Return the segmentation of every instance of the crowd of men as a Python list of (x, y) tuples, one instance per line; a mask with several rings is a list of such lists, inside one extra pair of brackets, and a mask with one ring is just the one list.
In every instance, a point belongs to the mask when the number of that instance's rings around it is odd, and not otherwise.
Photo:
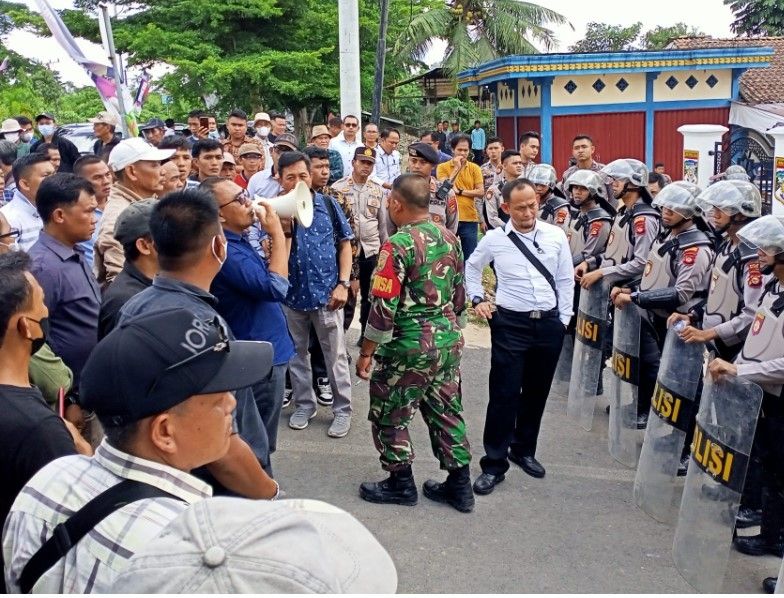
[[(102, 112), (92, 119), (96, 138), (92, 154), (80, 155), (49, 114), (3, 120), (0, 152), (5, 204), (0, 207), (0, 327), (0, 394), (8, 407), (0, 421), (6, 445), (0, 467), (9, 481), (2, 495), (4, 581), (10, 591), (105, 591), (136, 562), (150, 562), (160, 530), (182, 521), (211, 494), (273, 500), (280, 492), (271, 461), (284, 408), (289, 428), (304, 431), (322, 406), (333, 413), (327, 436), (343, 439), (352, 425), (352, 385), (346, 332), (359, 306), (360, 341), (355, 375), (370, 380), (369, 421), (386, 479), (359, 484), (360, 497), (370, 502), (416, 505), (418, 497), (408, 425), (421, 410), (446, 481), (426, 480), (423, 495), (467, 513), (474, 509), (474, 494), (487, 495), (502, 481), (511, 461), (536, 479), (546, 475), (535, 454), (541, 421), (565, 337), (574, 334), (579, 291), (605, 284), (607, 304), (642, 312), (637, 428), (645, 429), (667, 327), (681, 319), (686, 342), (711, 343), (719, 356), (708, 365), (712, 375), (742, 376), (765, 389), (758, 454), (760, 476), (750, 483), (738, 526), (762, 524), (761, 535), (737, 539), (736, 548), (749, 554), (784, 554), (784, 472), (778, 458), (784, 415), (780, 408), (783, 377), (784, 220), (762, 215), (759, 190), (730, 173), (704, 191), (630, 158), (599, 164), (590, 135), (574, 137), (573, 163), (560, 177), (551, 165), (536, 162), (542, 144), (538, 132), (525, 132), (514, 149), (497, 137), (487, 137), (478, 120), (469, 136), (445, 121), (407, 147), (406, 171), (398, 148), (401, 133), (348, 115), (312, 127), (302, 149), (282, 116), (233, 110), (220, 136), (214, 115), (190, 112), (186, 136), (158, 118), (141, 126), (142, 138), (120, 139), (113, 114)], [(492, 345), (481, 473), (472, 483), (469, 467), (472, 455), (462, 411), (461, 358), (467, 307), (489, 321)], [(271, 204), (303, 185), (312, 193), (312, 223), (280, 217)], [(372, 566), (388, 567), (388, 556), (361, 525), (352, 538), (365, 546)], [(380, 581), (360, 576), (362, 587), (389, 588), (395, 569)], [(322, 588), (347, 588), (345, 580), (325, 578)], [(495, 289), (484, 288), (485, 267), (495, 273)], [(682, 474), (688, 466), (688, 442), (682, 451)]]

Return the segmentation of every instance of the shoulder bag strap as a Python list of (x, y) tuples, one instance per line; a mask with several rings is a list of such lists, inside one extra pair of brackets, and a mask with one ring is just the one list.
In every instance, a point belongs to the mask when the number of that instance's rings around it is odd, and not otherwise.
[(554, 277), (526, 246), (513, 230), (508, 233), (509, 238), (521, 252), (524, 256), (537, 270), (547, 281), (550, 285), (555, 295), (556, 301), (556, 310), (558, 307), (558, 294)]
[(30, 593), (38, 579), (63, 557), (86, 535), (99, 523), (108, 516), (130, 503), (149, 498), (162, 497), (181, 499), (154, 486), (133, 480), (125, 480), (100, 494), (87, 503), (66, 521), (56, 526), (51, 536), (31, 558), (20, 575), (20, 588), (22, 593)]

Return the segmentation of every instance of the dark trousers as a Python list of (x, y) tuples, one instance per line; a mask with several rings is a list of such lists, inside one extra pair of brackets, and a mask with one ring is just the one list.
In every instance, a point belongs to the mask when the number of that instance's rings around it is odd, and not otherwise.
[(638, 405), (638, 415), (648, 414), (651, 404), (651, 400), (655, 386), (666, 333), (666, 319), (653, 315), (647, 315), (643, 309), (640, 330)]
[[(284, 394), (285, 376), (288, 367), (288, 363), (272, 366), (268, 377), (253, 386), (253, 392), (255, 403), (267, 433), (270, 455), (275, 452), (278, 427)], [(271, 468), (266, 471), (272, 476)]]
[(784, 409), (781, 398), (765, 392), (762, 405), (762, 412), (755, 435), (759, 437), (759, 445), (761, 450), (762, 472), (762, 518), (761, 533), (766, 540), (771, 543), (779, 543), (784, 541), (784, 441)]
[(464, 261), (467, 261), (477, 246), (478, 240), (478, 222), (460, 221), (458, 225), (457, 235), (460, 240), (463, 253)]
[(495, 475), (503, 474), (509, 467), (507, 457), (508, 451), (519, 457), (535, 455), (541, 420), (564, 339), (565, 328), (556, 314), (549, 315), (541, 319), (531, 319), (522, 314), (499, 307), (490, 321), (491, 339), (491, 366), (489, 380), (489, 397), (483, 438), (485, 455), (480, 462), (483, 472)]
[[(368, 257), (364, 256), (364, 251), (360, 249), (360, 253), (357, 260), (359, 271), (359, 282), (361, 299), (360, 304), (360, 316), (361, 334), (364, 335), (365, 328), (369, 315), (371, 303), (369, 295), (372, 276), (376, 266), (378, 254)], [(344, 329), (348, 330), (355, 314), (356, 306), (356, 298), (350, 297), (344, 308), (345, 317), (344, 322)]]
[(474, 155), (473, 159), (474, 163), (480, 166), (484, 163), (485, 158), (485, 154), (483, 149), (472, 149), (473, 155)]

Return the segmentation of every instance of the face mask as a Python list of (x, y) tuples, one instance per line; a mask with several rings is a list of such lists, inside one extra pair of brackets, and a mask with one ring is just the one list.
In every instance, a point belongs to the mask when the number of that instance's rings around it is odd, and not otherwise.
[(764, 275), (772, 275), (774, 271), (775, 264), (767, 264), (769, 265), (760, 266), (760, 272)]
[(39, 320), (34, 320), (31, 318), (27, 318), (37, 323), (41, 329), (43, 337), (31, 339), (31, 355), (37, 353), (43, 346), (46, 342), (50, 329), (48, 317), (44, 317)]
[(220, 135), (218, 131), (211, 131), (207, 134), (209, 138), (218, 140), (220, 139)]
[(53, 135), (56, 127), (53, 125), (39, 125), (38, 129), (42, 136), (49, 137)]
[[(217, 237), (213, 237), (212, 247), (211, 247), (213, 255), (220, 265), (222, 267), (226, 260), (227, 252), (227, 243), (220, 242), (219, 237), (215, 236)], [(220, 244), (223, 246), (223, 251), (224, 257), (221, 259), (218, 255), (215, 250), (215, 240), (218, 239)]]
[(33, 136), (32, 132), (28, 131), (20, 134), (20, 138), (22, 142), (27, 143), (31, 141), (33, 137)]
[(270, 131), (270, 127), (262, 126), (260, 127), (256, 127), (256, 132), (258, 136), (267, 138), (266, 137), (269, 135)]
[(15, 143), (18, 141), (20, 136), (19, 133), (5, 133), (4, 136), (5, 140)]

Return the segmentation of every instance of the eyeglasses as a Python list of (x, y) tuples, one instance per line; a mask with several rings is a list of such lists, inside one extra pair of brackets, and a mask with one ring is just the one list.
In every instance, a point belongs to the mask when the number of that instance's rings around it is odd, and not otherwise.
[(357, 124), (351, 123), (344, 123), (344, 127), (349, 128), (357, 128), (358, 126)]
[(246, 205), (251, 199), (249, 194), (247, 190), (242, 190), (231, 200), (225, 203), (218, 206), (220, 210), (221, 209), (235, 202), (242, 206)]
[(10, 231), (6, 233), (2, 234), (0, 234), (0, 239), (8, 238), (9, 237), (13, 239), (14, 240), (18, 239), (21, 235), (21, 231), (17, 229), (10, 229)]
[(230, 353), (230, 348), (228, 330), (225, 323), (216, 317), (208, 322), (203, 322), (204, 326), (202, 332), (205, 333), (211, 328), (217, 329), (219, 339), (214, 345), (207, 347), (176, 363), (168, 367), (155, 379), (148, 392), (148, 396), (153, 394), (154, 391), (163, 378), (171, 372), (209, 353), (221, 352)]

